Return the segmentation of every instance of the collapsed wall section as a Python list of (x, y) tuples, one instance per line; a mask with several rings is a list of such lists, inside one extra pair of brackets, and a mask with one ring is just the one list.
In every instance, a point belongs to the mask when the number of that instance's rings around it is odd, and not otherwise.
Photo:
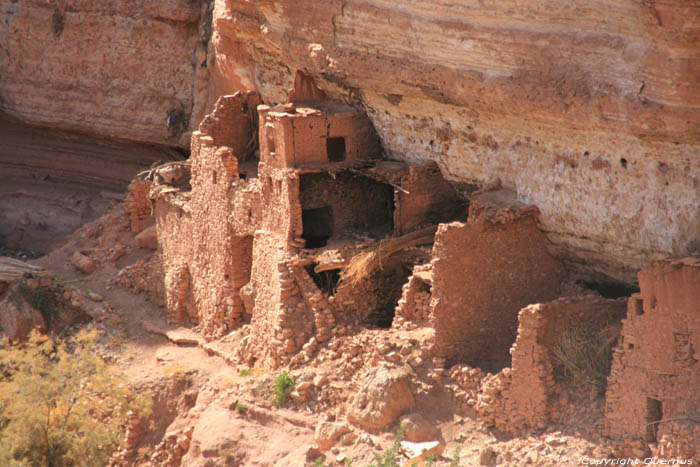
[(697, 389), (700, 384), (700, 258), (688, 258), (681, 260), (658, 260), (639, 273), (640, 293), (630, 297), (618, 347), (614, 349), (613, 365), (607, 391), (607, 430), (612, 438), (626, 440), (642, 440), (648, 443), (660, 443), (665, 455), (688, 458), (700, 455), (700, 416), (700, 394)]
[(452, 364), (459, 362), (489, 370), (499, 370), (510, 363), (509, 349), (516, 338), (518, 310), (529, 304), (553, 300), (559, 296), (561, 283), (567, 277), (563, 265), (548, 253), (546, 239), (538, 228), (535, 220), (536, 208), (517, 202), (513, 191), (497, 190), (475, 194), (471, 199), (469, 218), (466, 223), (455, 222), (441, 225), (435, 237), (432, 268), (433, 288), (432, 303), (434, 324), (436, 335), (436, 355)]

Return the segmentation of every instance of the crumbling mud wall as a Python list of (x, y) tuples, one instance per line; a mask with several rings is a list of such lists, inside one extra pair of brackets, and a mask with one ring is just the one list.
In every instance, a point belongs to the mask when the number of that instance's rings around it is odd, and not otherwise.
[(510, 363), (509, 349), (515, 340), (518, 323), (518, 311), (529, 304), (549, 301), (559, 297), (561, 284), (566, 278), (566, 272), (560, 262), (548, 253), (546, 240), (535, 222), (536, 208), (522, 204), (515, 199), (515, 193), (507, 190), (494, 190), (472, 196), (467, 223), (442, 224), (436, 234), (432, 267), (432, 302), (434, 325), (436, 332), (436, 354), (450, 364), (460, 362), (490, 370), (499, 370)]
[(298, 70), (304, 70), (329, 97), (355, 101), (365, 108), (389, 155), (409, 162), (435, 160), (450, 180), (484, 185), (498, 178), (524, 202), (538, 206), (542, 229), (559, 249), (569, 267), (600, 279), (601, 273), (629, 282), (636, 282), (635, 272), (655, 257), (697, 252), (700, 155), (700, 58), (696, 53), (700, 35), (700, 5), (684, 0), (649, 2), (609, 0), (582, 5), (565, 0), (541, 2), (488, 1), (474, 2), (416, 1), (401, 5), (386, 1), (275, 0), (259, 3), (234, 0), (216, 2), (213, 40), (217, 53), (213, 69), (213, 87), (229, 93), (239, 89), (256, 89), (266, 102), (283, 102)]
[(17, 0), (1, 2), (0, 11), (0, 111), (29, 123), (66, 129), (126, 140), (186, 147), (189, 143), (190, 129), (195, 129), (204, 115), (208, 89), (208, 53), (211, 24), (210, 1), (176, 0), (59, 1)]
[(557, 411), (558, 399), (551, 400), (561, 388), (555, 374), (556, 358), (553, 353), (554, 346), (558, 345), (564, 331), (579, 326), (586, 326), (597, 330), (619, 323), (625, 312), (625, 302), (621, 300), (610, 300), (591, 294), (582, 296), (566, 297), (551, 302), (531, 305), (520, 310), (519, 317), (518, 336), (510, 351), (512, 358), (510, 386), (504, 393), (506, 418), (502, 426), (506, 431), (517, 433), (529, 428), (542, 429), (546, 427), (552, 416)]
[(622, 335), (618, 347), (614, 349), (613, 365), (606, 396), (608, 433), (612, 438), (650, 443), (658, 443), (663, 455), (691, 458), (700, 454), (700, 394), (697, 389), (700, 385), (700, 266), (700, 258), (688, 258), (681, 260), (661, 260), (653, 263), (639, 273), (640, 293), (628, 298), (627, 317), (623, 321)]
[[(242, 180), (239, 176), (237, 155), (243, 154), (252, 138), (255, 124), (248, 109), (255, 109), (259, 102), (256, 94), (239, 94), (222, 97), (216, 105), (216, 109), (204, 122), (201, 130), (208, 130), (215, 136), (231, 134), (240, 138), (215, 139), (207, 133), (195, 132), (192, 137), (191, 178), (184, 168), (182, 174), (165, 177), (161, 174), (168, 166), (154, 174), (157, 182), (151, 191), (151, 197), (154, 201), (159, 245), (163, 252), (164, 262), (167, 307), (171, 321), (182, 322), (188, 319), (197, 322), (205, 335), (220, 336), (237, 327), (245, 320), (245, 309), (239, 290), (250, 281), (255, 220), (260, 214), (259, 200), (256, 180)], [(231, 146), (216, 145), (218, 141)]]

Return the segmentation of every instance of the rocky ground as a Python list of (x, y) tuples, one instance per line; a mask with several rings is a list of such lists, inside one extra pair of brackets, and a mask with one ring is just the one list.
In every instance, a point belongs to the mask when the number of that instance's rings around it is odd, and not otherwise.
[[(596, 425), (602, 412), (602, 401), (574, 390), (564, 391), (560, 405), (568, 423), (514, 438), (505, 437), (486, 428), (474, 409), (464, 410), (455, 404), (448, 387), (453, 380), (448, 376), (436, 382), (423, 353), (432, 345), (432, 333), (422, 328), (393, 330), (343, 328), (328, 342), (319, 345), (289, 371), (296, 384), (284, 409), (273, 403), (274, 381), (281, 371), (249, 367), (235, 356), (239, 341), (246, 335), (247, 325), (217, 341), (206, 342), (195, 329), (169, 327), (157, 298), (162, 294), (157, 281), (158, 253), (144, 236), (134, 239), (122, 204), (100, 219), (77, 230), (62, 246), (32, 263), (40, 266), (64, 286), (70, 303), (95, 318), (87, 325), (104, 331), (107, 355), (122, 367), (134, 385), (155, 394), (154, 428), (133, 427), (127, 449), (118, 459), (117, 465), (312, 465), (319, 457), (325, 465), (371, 465), (377, 453), (383, 456), (394, 444), (398, 425), (390, 420), (398, 413), (405, 428), (405, 441), (437, 445), (435, 465), (557, 465), (580, 464), (583, 458), (601, 458), (612, 453), (609, 446), (596, 435)], [(397, 460), (409, 461), (411, 444), (406, 444), (397, 453)], [(414, 398), (435, 409), (418, 411)]]

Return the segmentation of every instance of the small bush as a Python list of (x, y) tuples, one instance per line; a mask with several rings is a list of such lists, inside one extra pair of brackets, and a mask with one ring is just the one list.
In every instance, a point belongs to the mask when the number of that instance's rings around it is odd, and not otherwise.
[(385, 451), (384, 455), (378, 454), (375, 455), (375, 464), (372, 464), (368, 467), (397, 467), (400, 465), (396, 460), (396, 456), (401, 447), (401, 441), (403, 441), (405, 434), (405, 428), (403, 425), (399, 425), (394, 442), (390, 448)]
[(461, 448), (457, 446), (454, 451), (453, 456), (450, 463), (450, 467), (458, 467), (459, 465), (460, 460)]
[(95, 344), (96, 333), (79, 332), (71, 341), (46, 338), (33, 331), (27, 343), (12, 346), (6, 339), (0, 342), (0, 465), (42, 465), (57, 466), (80, 465), (105, 465), (109, 457), (124, 439), (124, 429), (129, 410), (134, 410), (144, 416), (150, 412), (151, 402), (148, 397), (135, 395), (129, 388), (124, 378), (103, 361)]
[(604, 326), (577, 325), (564, 329), (551, 350), (555, 377), (560, 381), (566, 381), (573, 380), (578, 383), (584, 383), (595, 389), (600, 394), (604, 393), (608, 376), (610, 372), (611, 358), (611, 351), (620, 333), (620, 324)]
[(247, 411), (247, 407), (241, 403), (237, 402), (236, 401), (234, 408), (235, 411), (242, 415), (245, 415)]
[(239, 372), (239, 376), (243, 377), (247, 377), (250, 376), (251, 372), (250, 369), (244, 369)]
[(58, 299), (53, 289), (48, 287), (40, 286), (36, 288), (32, 288), (24, 281), (18, 285), (17, 290), (20, 296), (24, 299), (34, 308), (39, 311), (47, 324), (48, 324), (57, 311), (58, 303)]
[(287, 402), (290, 394), (294, 386), (295, 382), (294, 378), (289, 375), (287, 371), (284, 371), (276, 378), (274, 388), (274, 401), (278, 407), (283, 407)]

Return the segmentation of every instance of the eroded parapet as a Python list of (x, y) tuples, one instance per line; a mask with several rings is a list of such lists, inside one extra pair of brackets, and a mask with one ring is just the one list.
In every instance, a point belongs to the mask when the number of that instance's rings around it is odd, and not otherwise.
[(694, 443), (687, 443), (687, 437), (680, 437), (676, 446), (674, 439), (662, 436), (683, 428), (684, 433), (696, 433), (700, 422), (700, 322), (700, 258), (687, 258), (682, 260), (660, 260), (653, 263), (638, 274), (641, 293), (633, 295), (628, 301), (627, 315), (623, 323), (622, 336), (614, 354), (611, 375), (608, 381), (606, 399), (607, 431), (613, 439), (659, 443), (664, 450), (688, 459), (700, 452), (700, 437), (695, 437)]
[(202, 120), (199, 127), (199, 132), (212, 138), (213, 147), (230, 147), (237, 155), (244, 156), (247, 148), (254, 150), (256, 145), (258, 118), (256, 109), (261, 102), (258, 94), (253, 92), (243, 93), (238, 92), (237, 94), (221, 96), (216, 103), (213, 111)]
[(153, 185), (152, 181), (137, 178), (132, 181), (128, 187), (126, 200), (125, 202), (130, 224), (131, 231), (135, 234), (154, 224), (154, 219), (152, 211), (153, 205), (148, 195)]
[(561, 285), (567, 275), (560, 262), (548, 253), (546, 239), (535, 223), (536, 208), (518, 202), (514, 192), (507, 190), (497, 190), (475, 194), (471, 200), (469, 217), (466, 223), (456, 222), (441, 224), (436, 234), (433, 252), (433, 291), (432, 304), (438, 357), (452, 363), (460, 362), (492, 371), (502, 368), (510, 363), (509, 349), (516, 337), (519, 309), (530, 304), (551, 301), (559, 296)]

